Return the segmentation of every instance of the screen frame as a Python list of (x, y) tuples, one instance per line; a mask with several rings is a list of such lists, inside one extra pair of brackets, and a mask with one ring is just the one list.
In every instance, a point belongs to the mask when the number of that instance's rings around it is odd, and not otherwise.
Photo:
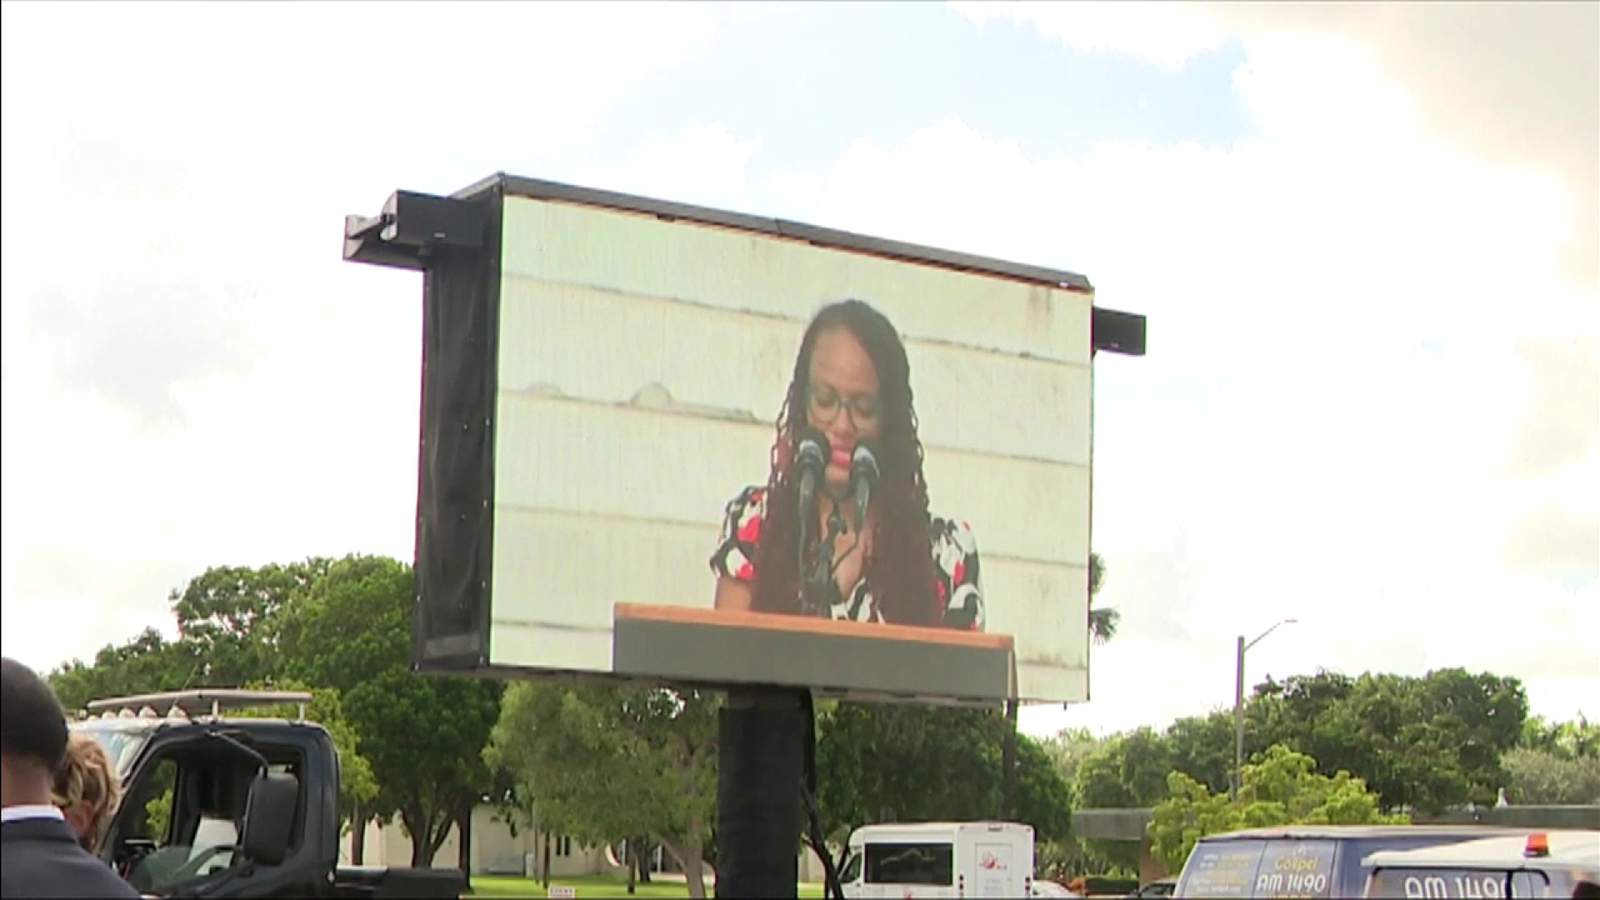
[[(812, 244), (1048, 286), (1094, 296), (1089, 279), (1072, 272), (973, 255), (787, 221), (498, 173), (437, 201), (470, 206), (483, 217), (483, 239), (475, 246), (442, 246), (417, 250), (424, 276), (424, 319), (413, 613), (413, 666), (417, 671), (505, 678), (578, 678), (619, 683), (646, 681), (718, 688), (724, 683), (590, 671), (574, 671), (491, 664), (489, 653), (492, 610), (494, 515), (494, 429), (504, 211), (507, 196), (561, 201), (751, 231)], [(1144, 349), (1144, 316), (1091, 306), (1091, 361), (1097, 349), (1142, 356)], [(991, 706), (994, 699), (933, 698), (935, 702)], [(348, 258), (394, 266), (390, 260), (364, 259), (347, 251)]]

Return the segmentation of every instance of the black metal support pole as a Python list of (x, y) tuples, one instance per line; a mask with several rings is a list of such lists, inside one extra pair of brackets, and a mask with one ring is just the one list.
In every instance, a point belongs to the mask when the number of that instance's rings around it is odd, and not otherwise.
[(802, 692), (789, 688), (732, 688), (719, 719), (719, 777), (717, 801), (717, 841), (718, 845), (716, 897), (797, 897), (801, 819), (800, 786), (804, 768), (804, 742), (808, 736)]

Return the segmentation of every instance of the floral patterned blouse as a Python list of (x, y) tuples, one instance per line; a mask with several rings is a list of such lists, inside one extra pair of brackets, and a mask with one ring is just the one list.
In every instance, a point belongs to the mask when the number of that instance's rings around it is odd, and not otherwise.
[[(943, 626), (977, 631), (984, 630), (985, 610), (979, 579), (979, 559), (974, 535), (968, 523), (934, 517), (930, 523), (931, 552), (938, 577), (936, 589), (945, 606)], [(716, 574), (749, 583), (755, 579), (755, 560), (766, 512), (766, 487), (751, 485), (727, 504), (718, 546), (708, 562)], [(884, 621), (864, 574), (861, 579), (832, 606), (833, 619), (875, 622)]]

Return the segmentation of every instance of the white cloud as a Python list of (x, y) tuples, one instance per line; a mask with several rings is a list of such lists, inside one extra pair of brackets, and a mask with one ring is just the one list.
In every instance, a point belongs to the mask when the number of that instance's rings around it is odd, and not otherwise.
[(722, 123), (693, 123), (669, 135), (650, 139), (629, 151), (619, 162), (601, 166), (586, 166), (579, 170), (578, 179), (581, 184), (624, 192), (662, 196), (662, 189), (670, 190), (673, 201), (734, 210), (750, 209), (749, 166), (760, 146), (760, 139), (740, 137)]
[[(1555, 250), (1567, 275), (1589, 290), (1600, 287), (1600, 68), (1595, 59), (1600, 7), (1592, 3), (1474, 2), (1377, 4), (1216, 2), (1196, 3), (951, 3), (958, 12), (979, 24), (998, 19), (1027, 23), (1076, 50), (1116, 52), (1177, 73), (1190, 61), (1237, 37), (1251, 62), (1241, 74), (1259, 109), (1271, 107), (1260, 123), (1267, 129), (1315, 134), (1337, 146), (1395, 126), (1432, 133), (1490, 163), (1536, 170), (1561, 183), (1568, 197), (1564, 214), (1548, 222), (1566, 233)], [(1351, 133), (1327, 126), (1356, 118)], [(1259, 64), (1271, 69), (1271, 79), (1253, 78)], [(1359, 66), (1330, 57), (1360, 56)]]
[[(1529, 340), (1518, 345), (1517, 350), (1529, 369), (1531, 380), (1526, 419), (1530, 427), (1521, 432), (1511, 464), (1514, 474), (1532, 477), (1563, 469), (1590, 456), (1600, 443), (1600, 381), (1591, 376), (1600, 368), (1600, 338), (1579, 336), (1562, 339)], [(1544, 420), (1559, 423), (1559, 428), (1547, 431), (1538, 430)]]
[(1092, 52), (1113, 52), (1132, 56), (1168, 70), (1177, 70), (1194, 57), (1217, 48), (1228, 34), (1219, 20), (1201, 8), (1183, 4), (1145, 0), (1124, 0), (1120, 2), (1097, 2), (1093, 0), (1064, 3), (1015, 2), (970, 2), (959, 0), (950, 4), (962, 15), (980, 24), (995, 20), (1006, 20), (1030, 23), (1046, 35), (1059, 39), (1074, 49)]
[(1559, 250), (1564, 273), (1589, 291), (1600, 287), (1600, 65), (1596, 59), (1596, 36), (1600, 34), (1600, 4), (1580, 3), (1440, 2), (1399, 4), (1211, 4), (1204, 7), (1241, 34), (1248, 49), (1257, 40), (1280, 40), (1285, 33), (1318, 33), (1352, 39), (1368, 49), (1387, 77), (1416, 104), (1423, 128), (1496, 165), (1539, 171), (1561, 183), (1571, 203), (1561, 222), (1570, 234)]

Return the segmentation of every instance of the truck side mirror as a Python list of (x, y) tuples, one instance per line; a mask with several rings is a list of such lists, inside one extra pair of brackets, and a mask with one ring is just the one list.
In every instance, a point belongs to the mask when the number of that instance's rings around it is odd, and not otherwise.
[(241, 843), (244, 856), (251, 861), (265, 865), (280, 865), (287, 855), (299, 794), (298, 779), (288, 774), (268, 773), (257, 777), (251, 786), (245, 810), (243, 833)]

